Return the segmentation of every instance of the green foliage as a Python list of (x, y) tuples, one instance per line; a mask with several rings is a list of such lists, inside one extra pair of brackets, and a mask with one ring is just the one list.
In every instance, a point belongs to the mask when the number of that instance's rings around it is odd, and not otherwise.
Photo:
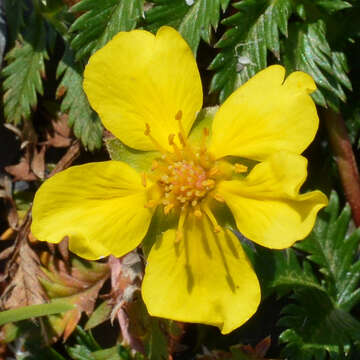
[[(277, 61), (284, 62), (288, 72), (296, 70), (301, 70), (311, 74), (320, 88), (314, 95), (315, 102), (323, 106), (331, 106), (337, 110), (339, 106), (339, 101), (346, 101), (346, 96), (343, 87), (351, 90), (351, 84), (346, 74), (348, 70), (344, 52), (332, 50), (327, 40), (326, 21), (329, 17), (324, 15), (324, 11), (330, 13), (347, 8), (352, 5), (344, 1), (320, 1), (310, 2), (306, 0), (299, 2), (291, 0), (278, 0), (274, 1), (262, 0), (243, 0), (232, 5), (239, 11), (221, 22), (229, 28), (216, 45), (221, 51), (210, 64), (209, 69), (216, 71), (211, 83), (211, 91), (220, 91), (220, 101), (224, 101), (234, 89), (238, 87), (259, 71), (267, 66), (269, 57), (267, 50), (271, 52)], [(288, 26), (289, 17), (295, 13), (305, 21), (297, 21)]]
[(45, 70), (44, 61), (47, 57), (46, 44), (46, 35), (44, 23), (40, 17), (33, 13), (28, 27), (29, 27), (19, 45), (17, 45), (5, 56), (8, 64), (2, 71), (1, 77), (5, 78), (3, 82), (4, 100), (4, 109), (5, 117), (7, 121), (18, 125), (22, 119), (28, 119), (31, 114), (31, 110), (37, 106), (37, 93), (43, 95), (43, 86), (42, 79), (45, 75)]
[(20, 0), (5, 0), (4, 3), (8, 26), (8, 43), (12, 45), (18, 36), (20, 30), (24, 25), (24, 20), (23, 15), (26, 8), (25, 2)]
[(195, 0), (193, 4), (189, 5), (183, 0), (153, 0), (156, 5), (146, 13), (146, 20), (149, 25), (147, 26), (149, 30), (155, 32), (161, 25), (170, 25), (178, 29), (181, 34), (187, 40), (195, 55), (201, 38), (209, 44), (211, 41), (211, 33), (212, 29), (216, 30), (219, 22), (221, 10), (225, 12), (230, 0)]
[[(67, 118), (74, 134), (89, 151), (102, 147), (103, 130), (99, 117), (91, 108), (83, 89), (83, 70), (89, 56), (102, 47), (120, 31), (146, 29), (154, 33), (163, 25), (172, 26), (179, 30), (199, 59), (204, 89), (204, 103), (206, 107), (198, 115), (189, 138), (189, 142), (201, 140), (205, 126), (210, 129), (219, 96), (221, 103), (238, 87), (266, 66), (276, 63), (284, 65), (288, 74), (298, 69), (310, 73), (319, 89), (312, 95), (318, 105), (342, 111), (353, 145), (360, 147), (360, 117), (359, 92), (360, 78), (358, 72), (360, 4), (357, 0), (197, 0), (4, 0), (8, 25), (6, 55), (2, 73), (3, 107), (5, 120), (18, 128), (11, 127), (27, 145), (27, 127), (31, 128), (40, 143), (29, 142), (26, 154), (32, 163), (32, 147), (49, 147), (48, 132), (42, 133), (43, 127), (58, 125), (45, 109), (48, 101)], [(353, 229), (349, 205), (345, 207), (334, 192), (328, 207), (322, 211), (311, 234), (291, 249), (279, 251), (244, 245), (261, 282), (263, 301), (257, 314), (239, 331), (224, 337), (211, 327), (192, 325), (183, 327), (174, 322), (150, 317), (140, 298), (131, 302), (131, 306), (123, 307), (121, 289), (114, 285), (96, 288), (90, 297), (88, 289), (76, 276), (79, 267), (68, 261), (53, 263), (42, 284), (50, 297), (61, 298), (77, 304), (71, 318), (68, 312), (41, 317), (60, 310), (53, 303), (0, 313), (0, 323), (19, 320), (5, 325), (1, 334), (6, 342), (19, 342), (27, 360), (62, 360), (66, 358), (86, 360), (167, 359), (185, 344), (188, 352), (182, 358), (195, 358), (200, 350), (199, 359), (213, 360), (219, 358), (247, 359), (264, 358), (265, 353), (256, 357), (245, 344), (254, 343), (267, 335), (268, 318), (263, 313), (270, 302), (273, 315), (271, 331), (274, 343), (281, 345), (270, 348), (271, 356), (295, 360), (360, 359), (360, 323), (355, 316), (359, 312), (360, 292), (360, 264), (359, 255), (360, 231)], [(144, 346), (145, 355), (134, 355), (131, 348), (113, 343), (108, 349), (101, 348), (92, 335), (80, 327), (70, 336), (77, 323), (84, 325), (86, 330), (92, 329), (114, 317), (120, 308), (126, 311), (130, 335)], [(141, 173), (148, 170), (159, 153), (137, 151), (126, 146), (106, 133), (105, 140), (106, 149), (112, 159), (128, 163)], [(151, 246), (166, 229), (178, 226), (175, 214), (164, 219), (157, 208), (142, 248), (145, 260)], [(43, 330), (52, 342), (65, 332), (65, 325), (67, 330), (63, 345), (57, 345), (56, 349), (44, 346)], [(322, 154), (328, 151), (329, 143), (321, 131), (314, 143)], [(227, 211), (219, 221), (220, 225), (232, 226), (234, 220)], [(96, 309), (92, 314), (81, 303), (91, 299)], [(309, 149), (310, 175), (317, 164)], [(81, 270), (91, 276), (91, 269), (84, 260)], [(19, 213), (20, 218), (30, 205), (29, 199)], [(279, 331), (273, 329), (276, 323), (282, 334), (274, 340)], [(31, 316), (40, 316), (36, 321), (25, 320)], [(52, 324), (57, 337), (47, 330)], [(206, 332), (211, 332), (211, 340), (206, 343)], [(99, 299), (100, 288), (107, 293)], [(33, 188), (25, 190), (33, 197)], [(187, 340), (195, 333), (199, 338)], [(19, 206), (19, 200), (15, 193), (14, 200)], [(212, 71), (202, 71), (206, 65)], [(53, 136), (63, 136), (61, 130)], [(70, 136), (67, 127), (64, 137)], [(119, 334), (118, 326), (112, 329)], [(66, 291), (76, 291), (71, 296)], [(83, 311), (90, 317), (86, 320)]]
[(239, 11), (221, 22), (229, 28), (215, 46), (222, 50), (214, 59), (208, 68), (216, 71), (211, 83), (211, 91), (220, 91), (220, 102), (224, 101), (230, 94), (233, 90), (246, 81), (260, 70), (267, 66), (267, 50), (270, 50), (278, 60), (280, 57), (280, 45), (279, 38), (281, 33), (286, 36), (288, 32), (288, 20), (292, 12), (292, 7), (291, 0), (278, 0), (274, 1), (262, 0), (243, 0), (232, 5)]
[(297, 248), (309, 253), (308, 259), (319, 266), (319, 270), (324, 276), (324, 285), (328, 293), (340, 308), (345, 310), (350, 311), (354, 305), (358, 303), (360, 299), (360, 290), (358, 286), (360, 278), (360, 261), (356, 259), (357, 250), (360, 242), (360, 229), (348, 234), (349, 223), (351, 218), (351, 213), (349, 205), (346, 205), (339, 215), (339, 199), (334, 191), (331, 195), (329, 205), (318, 218), (316, 226), (310, 236), (305, 240), (297, 244)]
[(63, 75), (62, 79), (57, 90), (57, 96), (60, 97), (66, 92), (61, 104), (61, 111), (69, 113), (69, 123), (73, 128), (75, 136), (80, 139), (85, 147), (91, 151), (101, 147), (102, 143), (102, 126), (96, 113), (91, 109), (82, 87), (82, 69), (80, 65), (74, 61), (74, 57), (72, 51), (68, 49), (65, 52), (64, 56), (60, 62), (57, 71), (57, 77)]
[[(282, 311), (283, 315), (278, 324), (286, 329), (280, 336), (280, 341), (286, 344), (283, 352), (286, 357), (297, 360), (325, 359), (328, 353), (336, 359), (344, 355), (344, 346), (350, 346), (354, 340), (360, 340), (360, 323), (351, 315), (350, 311), (360, 300), (358, 285), (360, 278), (359, 269), (360, 261), (356, 259), (356, 254), (360, 241), (360, 230), (349, 233), (350, 211), (348, 205), (339, 213), (339, 197), (333, 192), (328, 206), (319, 216), (314, 230), (308, 238), (298, 243), (295, 247), (307, 253), (307, 259), (300, 264), (295, 251), (290, 249), (285, 252), (264, 252), (260, 249), (254, 260), (262, 279), (264, 288), (277, 291), (280, 296), (292, 291), (291, 303), (285, 306)], [(319, 274), (314, 273), (314, 267), (319, 267)]]
[(48, 304), (30, 305), (32, 306), (23, 307), (0, 312), (0, 326), (6, 323), (18, 321), (36, 317), (45, 316), (59, 313), (67, 311), (73, 309), (73, 305), (69, 304), (70, 303), (56, 301)]
[(349, 79), (345, 73), (348, 71), (346, 58), (343, 52), (335, 51), (331, 50), (330, 46), (326, 38), (326, 25), (322, 19), (315, 22), (301, 24), (297, 23), (290, 26), (288, 40), (284, 42), (284, 63), (288, 71), (301, 70), (310, 74), (315, 80), (319, 89), (313, 95), (315, 101), (320, 105), (325, 107), (329, 105), (335, 109), (339, 109), (339, 101), (345, 102), (346, 98), (344, 87), (350, 90), (352, 87)]
[(143, 13), (143, 0), (107, 0), (103, 1), (93, 0), (82, 0), (71, 8), (72, 12), (77, 13), (84, 12), (81, 16), (77, 18), (70, 28), (70, 32), (76, 33), (71, 42), (71, 46), (76, 52), (76, 61), (87, 56), (105, 45), (115, 35), (120, 31), (128, 31), (134, 29), (136, 25)]

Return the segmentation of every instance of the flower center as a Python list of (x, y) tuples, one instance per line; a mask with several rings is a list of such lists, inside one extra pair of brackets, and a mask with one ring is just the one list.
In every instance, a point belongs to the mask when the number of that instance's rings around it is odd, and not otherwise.
[(194, 211), (199, 210), (200, 201), (215, 187), (215, 180), (211, 178), (210, 171), (204, 168), (198, 163), (193, 160), (188, 160), (184, 159), (168, 165), (164, 173), (160, 178), (158, 182), (163, 189), (163, 198), (162, 203), (164, 206), (165, 213), (167, 213), (173, 208), (180, 208), (184, 206), (190, 206), (194, 208)]
[[(168, 140), (173, 150), (172, 152), (165, 149), (152, 137), (149, 125), (146, 124), (145, 135), (149, 137), (161, 154), (161, 157), (155, 160), (151, 169), (151, 173), (146, 175), (155, 183), (156, 195), (148, 202), (147, 207), (163, 206), (164, 215), (166, 215), (173, 211), (179, 214), (179, 218), (177, 236), (178, 241), (182, 236), (182, 228), (187, 216), (192, 215), (200, 219), (203, 215), (208, 217), (212, 223), (216, 232), (220, 231), (221, 229), (209, 207), (209, 198), (213, 198), (221, 202), (225, 201), (216, 193), (216, 183), (221, 179), (225, 177), (224, 172), (220, 165), (211, 154), (207, 151), (206, 142), (209, 132), (205, 127), (202, 138), (198, 146), (191, 145), (187, 139), (181, 122), (182, 114), (180, 110), (174, 117), (179, 123), (179, 133), (177, 134), (179, 141), (180, 147), (174, 142), (175, 134), (170, 134)], [(242, 172), (245, 170), (241, 169), (236, 170), (234, 166), (230, 165), (231, 171)], [(147, 181), (144, 174), (144, 182)]]

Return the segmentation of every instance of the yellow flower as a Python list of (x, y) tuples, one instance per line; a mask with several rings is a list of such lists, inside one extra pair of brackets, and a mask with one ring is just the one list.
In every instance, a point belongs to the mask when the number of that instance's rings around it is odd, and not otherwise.
[(327, 198), (319, 190), (299, 195), (300, 188), (307, 176), (307, 161), (300, 154), (312, 141), (319, 126), (315, 105), (309, 95), (316, 88), (311, 76), (301, 72), (294, 72), (284, 80), (285, 68), (276, 65), (263, 70), (234, 92), (217, 111), (208, 129), (201, 123), (193, 124), (202, 106), (202, 86), (195, 60), (190, 49), (178, 32), (169, 27), (162, 27), (156, 35), (140, 30), (119, 33), (107, 45), (92, 56), (85, 70), (84, 88), (91, 105), (98, 113), (105, 127), (130, 148), (142, 151), (138, 157), (154, 161), (146, 173), (140, 173), (123, 161), (110, 161), (74, 166), (44, 182), (34, 199), (32, 232), (38, 239), (56, 243), (68, 236), (70, 249), (81, 257), (95, 259), (111, 254), (120, 257), (138, 246), (146, 235), (156, 208), (167, 219), (175, 219), (160, 235), (149, 253), (142, 289), (143, 298), (150, 314), (171, 319), (216, 325), (225, 334), (240, 326), (254, 314), (260, 301), (260, 290), (257, 278), (237, 238), (221, 215), (231, 212), (239, 231), (254, 242), (270, 248), (282, 249), (307, 236), (314, 224), (317, 212), (327, 204)]

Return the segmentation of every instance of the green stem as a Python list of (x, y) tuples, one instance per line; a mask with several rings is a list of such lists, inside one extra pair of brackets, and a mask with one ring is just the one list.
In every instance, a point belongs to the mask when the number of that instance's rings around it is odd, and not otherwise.
[(358, 169), (352, 147), (344, 121), (341, 115), (329, 109), (322, 111), (323, 118), (325, 121), (332, 150), (335, 157), (344, 191), (346, 198), (349, 203), (352, 210), (352, 216), (357, 227), (360, 227), (360, 178)]
[(24, 320), (41, 316), (45, 316), (63, 312), (71, 310), (74, 308), (74, 305), (68, 303), (62, 302), (53, 302), (51, 303), (42, 304), (36, 305), (32, 305), (18, 308), (4, 311), (0, 312), (0, 326), (4, 324), (17, 321)]

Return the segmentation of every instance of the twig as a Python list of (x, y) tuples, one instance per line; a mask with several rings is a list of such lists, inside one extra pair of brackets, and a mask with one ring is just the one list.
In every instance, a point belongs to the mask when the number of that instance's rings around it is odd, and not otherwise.
[(333, 153), (335, 157), (346, 198), (349, 203), (352, 210), (352, 216), (357, 227), (360, 227), (360, 180), (359, 173), (352, 147), (344, 121), (341, 115), (329, 109), (322, 112), (328, 132), (329, 138)]
[(75, 141), (69, 148), (67, 152), (65, 154), (60, 160), (52, 171), (49, 176), (50, 177), (63, 170), (70, 166), (76, 159), (80, 154), (80, 149), (81, 149), (79, 141)]

